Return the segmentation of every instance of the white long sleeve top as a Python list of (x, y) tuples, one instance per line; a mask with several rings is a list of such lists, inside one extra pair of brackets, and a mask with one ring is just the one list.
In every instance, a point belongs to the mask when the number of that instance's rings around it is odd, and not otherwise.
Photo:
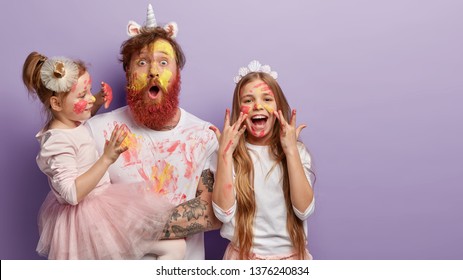
[[(260, 255), (280, 255), (289, 254), (294, 251), (291, 240), (286, 228), (287, 218), (287, 213), (284, 198), (282, 179), (282, 166), (275, 167), (270, 174), (268, 174), (275, 162), (270, 155), (268, 146), (258, 146), (247, 143), (254, 166), (254, 186), (256, 205), (256, 212), (253, 231), (254, 235), (253, 241), (252, 252)], [(233, 242), (234, 238), (236, 205), (236, 198), (234, 205), (229, 209), (222, 209), (213, 203), (214, 212), (219, 220), (223, 222), (220, 232), (221, 236)], [(298, 141), (298, 148), (306, 176), (312, 187), (314, 183), (314, 175), (311, 170), (311, 157), (304, 145)], [(304, 228), (306, 228), (306, 219), (313, 213), (315, 204), (313, 200), (306, 210), (302, 213), (292, 206), (298, 218), (304, 221)], [(233, 181), (235, 176), (233, 171)], [(213, 172), (217, 171), (213, 168)]]

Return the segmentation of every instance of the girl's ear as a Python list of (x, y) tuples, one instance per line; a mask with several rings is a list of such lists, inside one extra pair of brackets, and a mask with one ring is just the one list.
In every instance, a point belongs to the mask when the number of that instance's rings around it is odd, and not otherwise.
[(62, 110), (62, 106), (61, 101), (57, 96), (52, 96), (50, 99), (50, 105), (52, 110), (56, 111), (60, 111)]

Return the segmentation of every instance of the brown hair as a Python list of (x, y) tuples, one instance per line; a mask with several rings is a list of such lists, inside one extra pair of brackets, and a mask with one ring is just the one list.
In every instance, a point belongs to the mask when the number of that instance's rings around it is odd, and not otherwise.
[[(240, 249), (239, 259), (248, 259), (250, 255), (250, 250), (252, 246), (253, 230), (253, 224), (256, 211), (254, 188), (253, 183), (254, 173), (252, 161), (245, 143), (245, 138), (241, 137), (237, 146), (234, 152), (234, 166), (236, 175), (235, 182), (237, 204), (236, 223), (238, 225), (235, 229), (235, 237)], [(279, 121), (275, 122), (269, 144), (271, 152), (271, 156), (276, 160), (276, 165), (281, 164), (283, 172), (283, 189), (287, 214), (287, 230), (291, 239), (292, 244), (298, 256), (298, 259), (306, 259), (306, 238), (303, 223), (295, 214), (292, 205), (290, 197), (289, 179), (287, 165), (286, 157), (280, 142), (280, 126)], [(240, 94), (245, 85), (255, 80), (259, 79), (267, 84), (274, 94), (277, 107), (283, 114), (286, 119), (290, 120), (291, 109), (286, 99), (282, 90), (274, 78), (272, 78), (269, 74), (257, 72), (252, 72), (242, 78), (238, 83), (235, 88), (232, 108), (231, 123), (235, 123), (238, 120), (240, 112)]]
[(179, 44), (175, 40), (171, 38), (169, 33), (161, 27), (149, 28), (144, 27), (140, 30), (140, 34), (137, 35), (123, 42), (121, 46), (121, 57), (120, 61), (122, 62), (124, 71), (126, 71), (128, 66), (129, 66), (132, 55), (139, 52), (146, 46), (158, 40), (162, 39), (168, 41), (174, 49), (176, 56), (176, 62), (179, 69), (183, 68), (186, 62), (186, 59), (182, 50)]
[[(47, 57), (37, 52), (31, 52), (27, 57), (24, 63), (22, 72), (22, 76), (23, 82), (27, 89), (30, 95), (34, 97), (37, 96), (43, 104), (44, 111), (47, 115), (47, 119), (46, 123), (48, 124), (52, 117), (50, 109), (50, 98), (53, 96), (57, 96), (61, 99), (64, 99), (70, 91), (66, 92), (55, 92), (45, 87), (45, 86), (42, 82), (40, 72), (43, 64), (47, 59)], [(78, 60), (74, 60), (79, 70), (79, 77), (83, 75), (87, 70), (86, 66), (82, 61)]]

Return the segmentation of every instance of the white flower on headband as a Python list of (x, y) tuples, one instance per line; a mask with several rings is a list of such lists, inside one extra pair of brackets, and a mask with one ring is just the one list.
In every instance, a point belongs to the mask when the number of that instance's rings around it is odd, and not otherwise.
[(54, 57), (46, 60), (43, 64), (40, 73), (42, 82), (46, 88), (55, 92), (66, 92), (70, 91), (73, 85), (77, 82), (78, 78), (79, 70), (77, 65), (71, 60), (67, 58), (63, 57)]
[[(154, 28), (158, 26), (155, 17), (153, 9), (151, 4), (149, 4), (147, 10), (147, 18), (144, 27), (149, 28)], [(136, 35), (140, 34), (141, 30), (143, 27), (138, 24), (137, 22), (130, 20), (127, 26), (127, 32), (130, 37), (136, 36)], [(174, 22), (170, 22), (164, 26), (163, 29), (168, 32), (171, 38), (175, 38), (178, 32), (178, 27), (176, 23)]]
[(275, 79), (277, 79), (278, 75), (276, 71), (271, 71), (271, 67), (268, 65), (262, 65), (259, 61), (255, 60), (252, 60), (247, 67), (241, 67), (239, 70), (238, 76), (235, 76), (234, 81), (236, 83), (237, 83), (245, 76), (250, 73), (255, 72), (260, 72), (269, 74), (269, 75)]

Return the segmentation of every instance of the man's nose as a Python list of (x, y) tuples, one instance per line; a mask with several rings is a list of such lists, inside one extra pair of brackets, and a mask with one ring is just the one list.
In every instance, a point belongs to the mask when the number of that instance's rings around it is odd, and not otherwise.
[(159, 71), (156, 67), (152, 67), (150, 68), (150, 72), (149, 74), (150, 78), (158, 78), (159, 76)]

